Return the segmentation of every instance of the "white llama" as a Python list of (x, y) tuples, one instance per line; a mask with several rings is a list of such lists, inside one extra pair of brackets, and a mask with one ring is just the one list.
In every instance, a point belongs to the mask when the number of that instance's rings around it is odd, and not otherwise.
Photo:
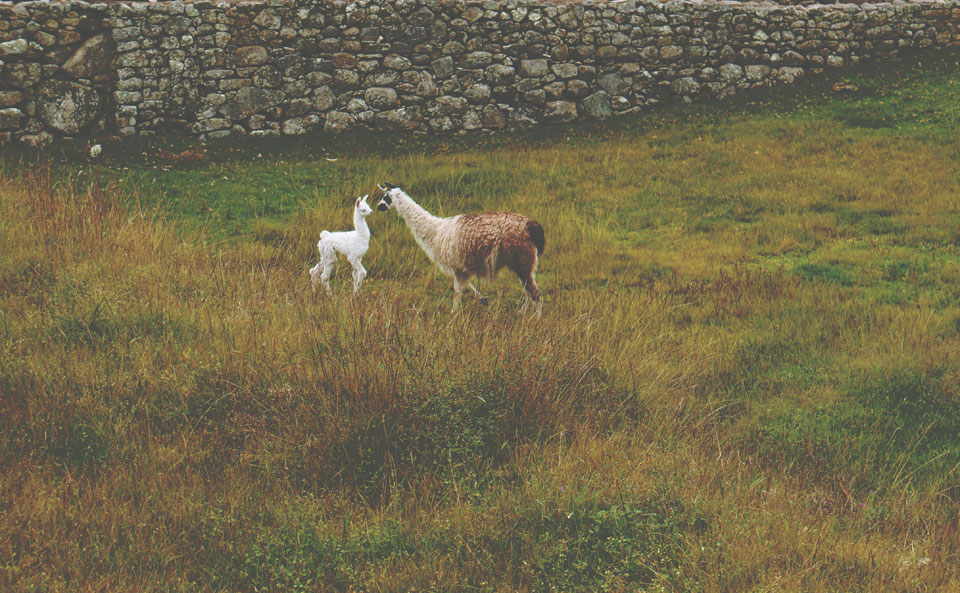
[(344, 255), (353, 267), (354, 295), (358, 292), (361, 283), (367, 274), (360, 261), (369, 248), (370, 234), (365, 218), (373, 212), (370, 206), (366, 203), (367, 195), (356, 200), (354, 211), (354, 231), (334, 232), (322, 231), (317, 246), (320, 256), (320, 261), (310, 271), (313, 288), (316, 289), (318, 282), (322, 282), (327, 292), (331, 292), (329, 281), (338, 253)]
[(421, 207), (400, 188), (391, 185), (383, 186), (377, 185), (385, 193), (377, 208), (382, 211), (395, 207), (420, 246), (443, 273), (454, 278), (453, 310), (458, 311), (463, 289), (468, 288), (480, 299), (484, 298), (472, 284), (471, 278), (475, 276), (492, 279), (503, 267), (507, 267), (518, 276), (525, 290), (523, 305), (521, 311), (525, 311), (531, 300), (536, 304), (538, 317), (542, 311), (541, 295), (535, 279), (537, 265), (545, 244), (543, 228), (538, 222), (517, 214), (503, 212), (456, 216), (441, 218), (434, 216)]

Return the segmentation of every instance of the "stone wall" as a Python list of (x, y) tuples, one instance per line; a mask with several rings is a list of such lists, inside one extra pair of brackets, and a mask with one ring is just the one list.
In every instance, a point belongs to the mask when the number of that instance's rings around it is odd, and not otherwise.
[(500, 130), (634, 112), (666, 100), (722, 99), (751, 88), (793, 82), (807, 74), (913, 49), (937, 50), (960, 42), (960, 0), (884, 4), (787, 6), (759, 3), (630, 0), (615, 2), (559, 4), (510, 0), (366, 0), (342, 1), (272, 0), (266, 3), (208, 3), (104, 4), (32, 2), (0, 4), (0, 141), (17, 139), (35, 144), (75, 134), (146, 134), (180, 131), (202, 136), (303, 134), (315, 131), (340, 132), (356, 128), (449, 134), (467, 130)]

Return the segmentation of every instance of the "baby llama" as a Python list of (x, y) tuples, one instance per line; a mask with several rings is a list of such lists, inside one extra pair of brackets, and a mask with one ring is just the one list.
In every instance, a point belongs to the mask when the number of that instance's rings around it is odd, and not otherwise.
[(525, 290), (522, 312), (532, 300), (535, 304), (538, 317), (542, 311), (541, 294), (535, 280), (537, 265), (545, 244), (543, 227), (536, 221), (517, 214), (503, 212), (453, 216), (444, 219), (434, 216), (421, 207), (400, 188), (391, 185), (383, 186), (378, 185), (384, 194), (377, 207), (381, 212), (394, 207), (406, 223), (418, 244), (443, 273), (454, 278), (454, 290), (453, 311), (458, 310), (463, 289), (468, 288), (479, 298), (484, 299), (470, 281), (474, 276), (492, 279), (502, 268), (507, 267), (519, 277)]
[(365, 218), (372, 213), (371, 207), (366, 203), (367, 195), (356, 200), (354, 211), (354, 231), (334, 232), (322, 231), (317, 246), (320, 256), (320, 261), (310, 271), (313, 287), (315, 291), (318, 281), (322, 282), (328, 293), (331, 292), (329, 281), (338, 253), (344, 255), (353, 267), (354, 295), (358, 292), (361, 282), (366, 276), (366, 271), (360, 261), (369, 248), (370, 234)]

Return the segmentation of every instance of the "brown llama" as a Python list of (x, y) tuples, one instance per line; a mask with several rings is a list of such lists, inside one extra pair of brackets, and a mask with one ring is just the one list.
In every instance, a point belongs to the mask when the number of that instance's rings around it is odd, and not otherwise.
[(463, 290), (468, 287), (480, 300), (484, 298), (470, 281), (474, 276), (493, 279), (502, 268), (507, 267), (518, 276), (525, 290), (521, 311), (525, 311), (531, 301), (535, 303), (538, 317), (542, 312), (541, 294), (535, 279), (538, 262), (545, 245), (544, 231), (539, 222), (517, 214), (502, 212), (455, 216), (444, 218), (434, 216), (421, 207), (400, 188), (392, 185), (378, 186), (384, 193), (377, 210), (385, 211), (393, 207), (404, 220), (419, 245), (442, 272), (454, 279), (453, 311), (458, 311)]

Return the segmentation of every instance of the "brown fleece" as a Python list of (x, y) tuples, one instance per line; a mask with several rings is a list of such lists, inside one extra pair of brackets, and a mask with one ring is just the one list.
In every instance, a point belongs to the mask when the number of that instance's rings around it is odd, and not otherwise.
[[(498, 212), (472, 215), (460, 215), (457, 219), (457, 246), (464, 273), (481, 277), (492, 278), (502, 267), (507, 267), (519, 276), (522, 281), (527, 281), (532, 271), (534, 272), (540, 249), (532, 241), (530, 227), (535, 224), (538, 229), (539, 224), (526, 217), (511, 213)], [(539, 235), (542, 239), (542, 228)]]

